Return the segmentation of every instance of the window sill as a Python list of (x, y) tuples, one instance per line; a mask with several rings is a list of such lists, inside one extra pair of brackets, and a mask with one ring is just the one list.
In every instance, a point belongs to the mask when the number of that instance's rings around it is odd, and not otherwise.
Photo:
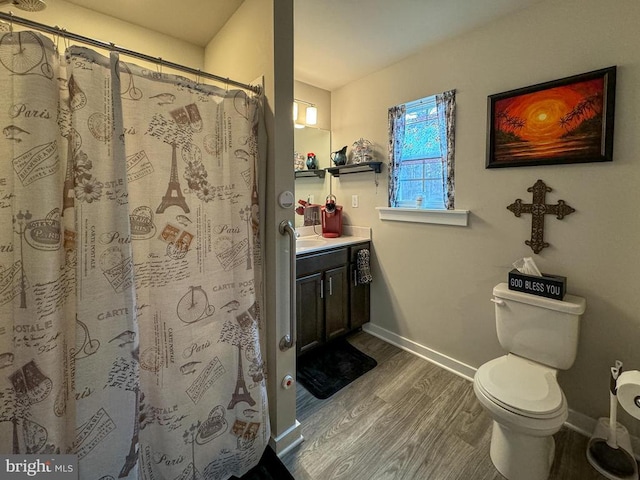
[(419, 223), (437, 224), (457, 226), (467, 226), (469, 210), (434, 210), (410, 208), (377, 207), (379, 214), (379, 218), (382, 220)]

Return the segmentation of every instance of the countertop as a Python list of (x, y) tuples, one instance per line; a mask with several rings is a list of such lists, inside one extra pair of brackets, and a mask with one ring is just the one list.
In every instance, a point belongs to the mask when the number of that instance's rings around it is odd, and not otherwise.
[(313, 226), (296, 227), (296, 232), (300, 234), (297, 240), (296, 256), (304, 254), (317, 252), (343, 246), (370, 241), (371, 239), (371, 231), (370, 227), (363, 227), (347, 225), (343, 225), (343, 232), (342, 236), (335, 238), (325, 238), (321, 236), (321, 230), (321, 225), (315, 225), (315, 231), (320, 233), (316, 234)]

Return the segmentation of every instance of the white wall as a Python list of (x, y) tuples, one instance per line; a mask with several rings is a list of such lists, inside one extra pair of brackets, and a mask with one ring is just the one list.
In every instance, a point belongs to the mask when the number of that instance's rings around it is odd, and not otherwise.
[[(608, 367), (618, 358), (630, 369), (640, 369), (640, 280), (640, 224), (638, 220), (639, 188), (640, 52), (638, 41), (640, 3), (636, 0), (550, 0), (422, 52), (331, 93), (333, 145), (351, 144), (362, 136), (378, 144), (379, 158), (387, 162), (387, 109), (391, 106), (453, 88), (457, 89), (456, 168), (456, 208), (471, 210), (468, 228), (379, 221), (374, 206), (387, 206), (387, 176), (382, 174), (377, 188), (372, 173), (343, 176), (334, 181), (334, 191), (353, 225), (370, 225), (373, 230), (374, 266), (372, 292), (372, 323), (474, 367), (502, 354), (495, 332), (493, 304), (489, 302), (493, 285), (506, 280), (511, 263), (522, 256), (534, 256), (542, 271), (568, 276), (568, 292), (587, 298), (587, 311), (583, 318), (579, 350), (575, 366), (558, 376), (571, 408), (591, 417), (606, 416), (608, 408)], [(485, 166), (487, 95), (611, 66), (618, 65), (614, 162), (486, 170)], [(530, 215), (517, 218), (505, 208), (517, 198), (532, 200), (526, 190), (539, 178), (554, 190), (546, 197), (551, 203), (563, 199), (577, 211), (561, 221), (547, 215), (544, 238), (552, 245), (536, 256), (523, 242), (530, 237)], [(355, 193), (360, 194), (360, 209), (350, 208), (350, 197)], [(628, 428), (639, 422), (626, 419)]]
[[(52, 26), (57, 26), (71, 32), (106, 42), (113, 43), (120, 47), (146, 54), (155, 57), (160, 57), (168, 61), (198, 69), (203, 67), (203, 59), (204, 49), (184, 41), (125, 22), (61, 0), (47, 1), (47, 8), (40, 12), (31, 13), (11, 8), (2, 8), (3, 12), (13, 11), (16, 16), (27, 18), (36, 22)], [(139, 60), (123, 57), (123, 60), (156, 69), (156, 64), (147, 64)], [(60, 39), (57, 44), (62, 52), (66, 43), (72, 43)], [(170, 69), (164, 68), (162, 72), (173, 73)]]

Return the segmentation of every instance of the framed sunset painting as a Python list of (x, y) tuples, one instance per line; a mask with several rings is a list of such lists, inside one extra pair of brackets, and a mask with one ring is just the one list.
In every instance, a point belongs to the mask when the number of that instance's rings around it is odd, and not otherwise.
[(488, 101), (488, 132), (486, 168), (491, 168), (612, 161), (616, 71), (616, 66), (489, 96)]

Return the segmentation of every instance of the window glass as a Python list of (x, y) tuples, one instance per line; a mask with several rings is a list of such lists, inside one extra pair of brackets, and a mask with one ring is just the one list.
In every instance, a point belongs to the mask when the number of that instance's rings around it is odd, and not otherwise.
[(441, 153), (440, 142), (440, 137), (437, 112), (434, 98), (433, 102), (417, 104), (419, 105), (407, 108), (405, 120), (405, 132), (402, 156), (403, 160), (440, 157)]
[(441, 137), (439, 121), (435, 101), (435, 95), (406, 105), (404, 140), (401, 153), (398, 192), (398, 201), (402, 204), (415, 206), (417, 198), (422, 197), (422, 208), (444, 208), (443, 197), (443, 165), (440, 141)]

